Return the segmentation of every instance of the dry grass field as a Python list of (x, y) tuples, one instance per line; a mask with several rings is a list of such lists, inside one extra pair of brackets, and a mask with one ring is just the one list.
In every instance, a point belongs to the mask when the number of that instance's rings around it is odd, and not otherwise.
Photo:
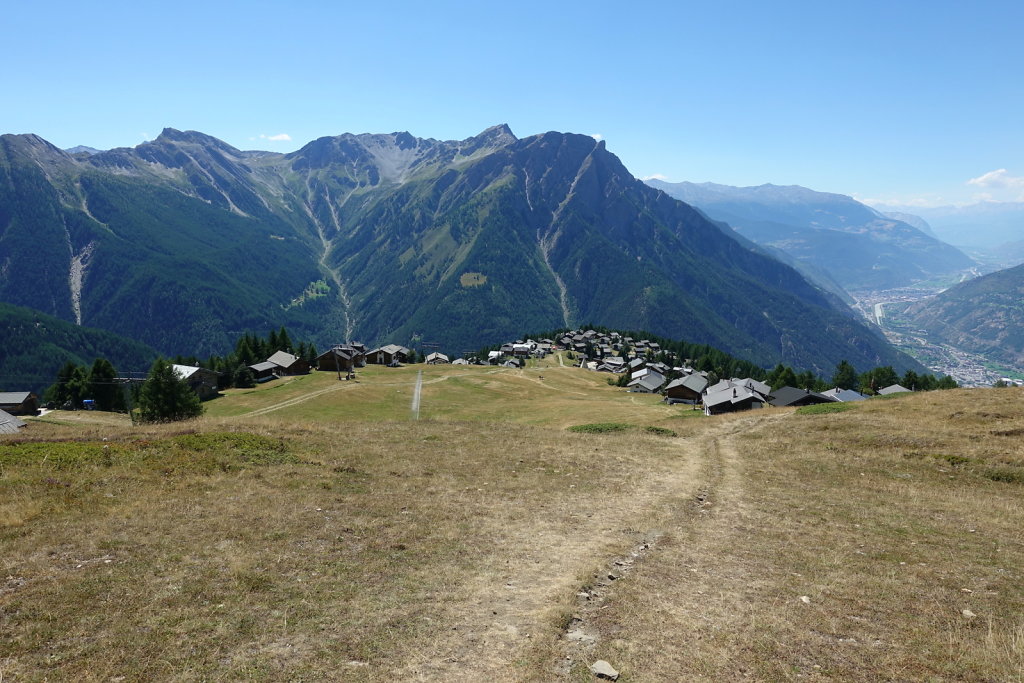
[[(340, 680), (589, 681), (592, 661), (605, 658), (621, 672), (620, 681), (737, 680), (1018, 680), (1024, 677), (1024, 454), (1024, 393), (1018, 390), (957, 390), (874, 401), (831, 415), (769, 410), (709, 419), (607, 386), (601, 376), (550, 363), (526, 371), (441, 367), (424, 369), (421, 420), (411, 421), (409, 407), (417, 368), (367, 370), (354, 382), (339, 382), (327, 373), (273, 383), (213, 400), (200, 420), (161, 426), (133, 426), (121, 416), (53, 412), (0, 445), (0, 681)], [(568, 426), (602, 421), (668, 428), (676, 437), (635, 429), (597, 435), (567, 431)]]

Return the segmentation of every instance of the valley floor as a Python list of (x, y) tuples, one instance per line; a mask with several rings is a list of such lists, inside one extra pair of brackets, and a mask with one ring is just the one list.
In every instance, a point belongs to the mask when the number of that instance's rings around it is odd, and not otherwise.
[[(4, 680), (592, 680), (588, 665), (603, 658), (621, 672), (620, 681), (831, 679), (852, 680), (1015, 680), (1024, 676), (1024, 506), (1019, 505), (1024, 479), (1024, 392), (956, 390), (873, 401), (833, 414), (802, 414), (783, 408), (708, 419), (609, 387), (594, 373), (551, 366), (517, 370), (430, 368), (424, 372), (421, 421), (409, 420), (415, 369), (367, 371), (353, 384), (314, 375), (216, 399), (200, 421), (135, 428), (117, 416), (52, 413), (17, 436), (0, 438), (0, 676)], [(568, 425), (610, 421), (673, 429), (676, 437), (643, 430), (591, 435), (564, 430)]]

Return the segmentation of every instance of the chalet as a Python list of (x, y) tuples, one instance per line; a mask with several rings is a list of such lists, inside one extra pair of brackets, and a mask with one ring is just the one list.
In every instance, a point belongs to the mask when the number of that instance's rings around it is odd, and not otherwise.
[(198, 395), (201, 400), (206, 400), (217, 395), (218, 389), (218, 380), (219, 374), (215, 371), (195, 366), (190, 366), (174, 364), (172, 368), (179, 378), (185, 381), (194, 392)]
[(467, 360), (463, 358), (458, 358), (453, 361), (452, 360), (452, 365), (471, 365), (471, 363)]
[(255, 381), (259, 383), (266, 382), (277, 378), (280, 367), (273, 362), (269, 361), (262, 362), (247, 366), (252, 374)]
[(369, 351), (366, 355), (366, 363), (390, 366), (408, 362), (412, 352), (406, 347), (394, 344), (389, 344)]
[(770, 395), (770, 386), (750, 378), (745, 379), (729, 379), (723, 380), (706, 390), (703, 399), (706, 415), (713, 415), (761, 408), (768, 402)]
[(799, 407), (819, 404), (836, 402), (835, 399), (826, 396), (806, 389), (801, 389), (789, 386), (784, 386), (772, 392), (769, 402), (773, 407)]
[(668, 365), (658, 362), (648, 364), (648, 367), (657, 371), (663, 374), (666, 374), (672, 370)]
[(767, 401), (765, 396), (744, 386), (737, 386), (713, 393), (706, 394), (703, 399), (706, 415), (713, 415), (762, 408)]
[(698, 374), (693, 374), (674, 380), (665, 387), (664, 393), (666, 400), (693, 403), (700, 401), (703, 391), (708, 387), (708, 380), (704, 377)]
[(897, 393), (909, 393), (912, 391), (898, 384), (895, 384), (878, 390), (878, 395), (889, 395)]
[(529, 357), (534, 348), (529, 343), (517, 343), (512, 345), (512, 354), (519, 358), (525, 358)]
[(771, 392), (771, 388), (766, 384), (751, 378), (739, 379), (734, 378), (732, 379), (725, 379), (706, 389), (705, 394), (711, 394), (735, 387), (744, 388), (755, 392), (763, 396), (766, 401)]
[(438, 352), (434, 352), (426, 356), (425, 362), (432, 365), (441, 364), (446, 364), (450, 363), (449, 357), (442, 353)]
[(32, 392), (0, 392), (0, 409), (13, 416), (22, 415), (36, 415), (39, 410), (39, 400), (37, 395)]
[(627, 384), (630, 392), (637, 393), (655, 393), (665, 384), (666, 378), (659, 373), (653, 370), (647, 370), (643, 375), (634, 379)]
[(336, 345), (318, 356), (317, 361), (318, 369), (323, 371), (344, 372), (352, 372), (358, 367), (365, 367), (365, 354), (351, 345)]
[(868, 397), (863, 394), (852, 390), (842, 389), (837, 387), (820, 393), (823, 395), (839, 402), (854, 402), (867, 400)]
[(488, 351), (487, 361), (489, 365), (496, 365), (500, 362), (503, 355), (501, 351)]
[(24, 428), (27, 424), (20, 419), (0, 409), (0, 434), (8, 434), (17, 433), (19, 429)]
[(616, 373), (620, 373), (624, 371), (626, 367), (625, 359), (615, 356), (607, 356), (602, 359), (602, 363), (598, 366), (597, 370), (602, 371)]
[(267, 361), (277, 366), (279, 371), (274, 374), (285, 375), (292, 375), (307, 374), (310, 370), (310, 365), (307, 361), (284, 351), (278, 351), (270, 356)]

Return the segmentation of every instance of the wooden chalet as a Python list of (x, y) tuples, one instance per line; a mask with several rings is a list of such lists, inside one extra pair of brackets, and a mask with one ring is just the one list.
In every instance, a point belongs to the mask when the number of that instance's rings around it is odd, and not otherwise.
[(667, 385), (663, 392), (667, 399), (674, 401), (679, 401), (691, 403), (695, 403), (700, 401), (703, 391), (707, 388), (708, 384), (707, 378), (699, 374), (692, 374), (675, 380), (674, 380)]
[(365, 353), (352, 345), (337, 345), (317, 356), (317, 368), (323, 371), (346, 372), (354, 371), (357, 367), (364, 367), (366, 362)]
[(403, 363), (407, 363), (411, 355), (411, 351), (406, 347), (394, 344), (389, 344), (384, 346), (374, 349), (366, 353), (365, 359), (367, 364), (374, 364), (391, 366)]
[(23, 392), (0, 392), (0, 409), (13, 416), (22, 415), (36, 415), (39, 410), (39, 399), (37, 395), (32, 392), (27, 391)]
[(219, 373), (215, 371), (195, 366), (190, 366), (174, 364), (172, 366), (178, 377), (186, 381), (190, 388), (198, 395), (201, 400), (206, 400), (217, 395), (218, 391), (218, 383)]
[(426, 357), (425, 362), (428, 364), (436, 365), (437, 364), (449, 364), (450, 362), (449, 357), (439, 352), (433, 352)]
[(853, 390), (842, 389), (837, 387), (820, 393), (825, 396), (831, 398), (836, 401), (843, 402), (854, 402), (867, 400), (870, 397)]
[(653, 370), (647, 370), (645, 371), (638, 371), (644, 373), (639, 376), (632, 379), (627, 385), (631, 393), (655, 393), (666, 383), (666, 377)]
[(724, 380), (706, 390), (703, 400), (706, 415), (711, 415), (763, 408), (770, 398), (770, 386), (750, 378), (744, 379), (730, 379)]
[(260, 383), (272, 380), (277, 378), (280, 367), (271, 361), (262, 362), (247, 366), (256, 382)]
[(803, 389), (788, 386), (784, 386), (772, 392), (769, 402), (773, 407), (799, 407), (818, 404), (835, 402), (837, 400), (822, 394)]
[(309, 362), (292, 354), (282, 351), (278, 351), (270, 356), (266, 361), (275, 364), (279, 370), (276, 374), (291, 375), (307, 374), (310, 370), (310, 366)]

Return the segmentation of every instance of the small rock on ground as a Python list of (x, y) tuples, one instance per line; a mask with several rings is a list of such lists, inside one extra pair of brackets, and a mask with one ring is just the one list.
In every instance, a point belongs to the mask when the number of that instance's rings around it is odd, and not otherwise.
[(599, 660), (590, 665), (590, 670), (600, 679), (605, 679), (613, 681), (617, 680), (619, 673), (606, 660)]

